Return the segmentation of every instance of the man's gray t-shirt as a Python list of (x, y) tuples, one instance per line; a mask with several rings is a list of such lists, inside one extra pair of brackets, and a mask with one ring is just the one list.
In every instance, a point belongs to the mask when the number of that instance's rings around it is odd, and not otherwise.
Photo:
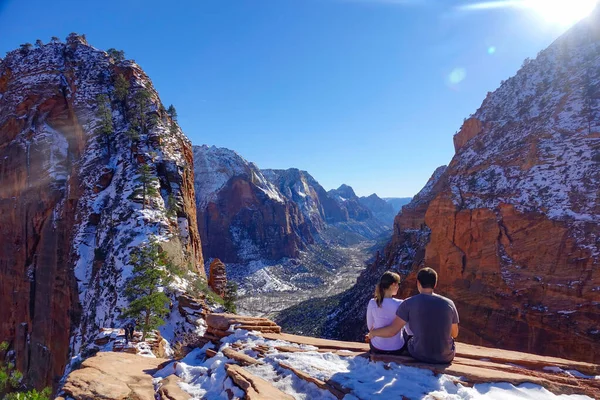
[(452, 361), (455, 354), (454, 341), (451, 337), (451, 325), (460, 323), (458, 313), (452, 300), (436, 294), (419, 294), (402, 301), (395, 314), (409, 324), (414, 335), (408, 343), (408, 350), (413, 357), (423, 362), (440, 363), (448, 363)]

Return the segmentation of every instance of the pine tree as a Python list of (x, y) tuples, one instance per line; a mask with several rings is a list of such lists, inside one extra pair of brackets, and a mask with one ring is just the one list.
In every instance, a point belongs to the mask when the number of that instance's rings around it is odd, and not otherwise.
[(37, 39), (35, 43), (35, 45), (37, 48), (41, 48), (43, 46), (43, 42), (39, 39)]
[(147, 110), (150, 105), (151, 94), (146, 88), (138, 90), (133, 97), (133, 103), (131, 109), (131, 123), (133, 127), (138, 129), (141, 135), (147, 133), (149, 119), (147, 115)]
[(23, 55), (27, 54), (31, 49), (34, 46), (30, 43), (20, 44), (20, 50)]
[(158, 192), (154, 184), (158, 179), (153, 176), (151, 168), (146, 164), (141, 165), (138, 170), (139, 176), (139, 180), (142, 185), (142, 196), (143, 198), (142, 209), (145, 209), (146, 201), (149, 197), (158, 195)]
[(237, 300), (237, 293), (238, 287), (236, 283), (229, 280), (226, 285), (224, 297), (223, 298), (224, 302), (224, 306), (226, 310), (232, 313), (236, 313), (236, 307), (235, 303)]
[(125, 54), (123, 50), (117, 50), (113, 48), (111, 48), (107, 50), (107, 54), (117, 63), (125, 60)]
[(157, 328), (165, 322), (161, 318), (169, 313), (169, 299), (159, 288), (166, 284), (167, 274), (165, 267), (168, 263), (167, 254), (161, 250), (157, 243), (152, 242), (133, 253), (131, 259), (133, 266), (132, 276), (127, 282), (125, 288), (125, 294), (131, 301), (128, 308), (124, 312), (124, 317), (132, 317), (138, 319), (138, 323), (142, 330), (142, 341), (144, 341), (148, 332)]
[(112, 111), (109, 98), (106, 94), (99, 94), (96, 99), (98, 104), (96, 114), (99, 119), (99, 126), (96, 130), (96, 133), (100, 135), (101, 141), (105, 144), (107, 151), (109, 159), (111, 155), (111, 149), (110, 136), (113, 134), (114, 130), (112, 118)]
[(174, 106), (172, 104), (168, 107), (167, 112), (169, 116), (170, 116), (172, 120), (177, 121), (177, 112)]
[(172, 104), (168, 107), (167, 112), (168, 116), (169, 115), (171, 119), (170, 128), (170, 134), (172, 135), (176, 134), (178, 130), (177, 117), (178, 117), (177, 112), (174, 106)]
[(60, 39), (58, 37), (54, 36), (51, 37), (51, 41), (54, 45), (55, 44), (60, 42)]
[(115, 98), (123, 105), (126, 100), (129, 92), (130, 84), (128, 80), (121, 74), (116, 74), (114, 86)]

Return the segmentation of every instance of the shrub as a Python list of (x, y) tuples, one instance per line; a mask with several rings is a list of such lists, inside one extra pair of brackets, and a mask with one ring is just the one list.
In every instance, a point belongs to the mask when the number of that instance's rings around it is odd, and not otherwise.
[(113, 62), (120, 62), (125, 60), (125, 54), (123, 50), (117, 50), (113, 48), (111, 48), (107, 50), (108, 55), (115, 61)]
[(209, 300), (217, 304), (224, 305), (224, 300), (209, 287), (207, 281), (202, 277), (195, 275), (195, 277), (190, 283), (190, 293), (195, 297), (201, 297), (204, 295)]

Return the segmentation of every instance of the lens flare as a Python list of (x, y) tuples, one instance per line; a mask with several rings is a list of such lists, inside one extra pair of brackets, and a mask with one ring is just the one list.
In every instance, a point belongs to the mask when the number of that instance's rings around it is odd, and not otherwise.
[(450, 83), (454, 85), (458, 84), (463, 81), (466, 77), (466, 69), (462, 68), (459, 67), (452, 70), (448, 78)]

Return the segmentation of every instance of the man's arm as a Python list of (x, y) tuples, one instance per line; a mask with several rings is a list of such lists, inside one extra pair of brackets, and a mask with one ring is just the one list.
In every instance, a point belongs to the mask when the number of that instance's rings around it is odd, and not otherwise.
[(459, 327), (457, 323), (453, 323), (451, 329), (451, 334), (450, 334), (452, 338), (456, 338), (458, 335), (459, 331)]
[(378, 336), (378, 337), (382, 337), (387, 338), (392, 337), (400, 332), (403, 327), (405, 326), (406, 322), (399, 317), (397, 315), (394, 321), (390, 325), (370, 331), (368, 335), (371, 338)]
[(458, 323), (459, 325), (459, 317), (458, 312), (454, 303), (451, 300), (452, 317), (451, 338), (455, 338), (458, 336), (459, 330)]

